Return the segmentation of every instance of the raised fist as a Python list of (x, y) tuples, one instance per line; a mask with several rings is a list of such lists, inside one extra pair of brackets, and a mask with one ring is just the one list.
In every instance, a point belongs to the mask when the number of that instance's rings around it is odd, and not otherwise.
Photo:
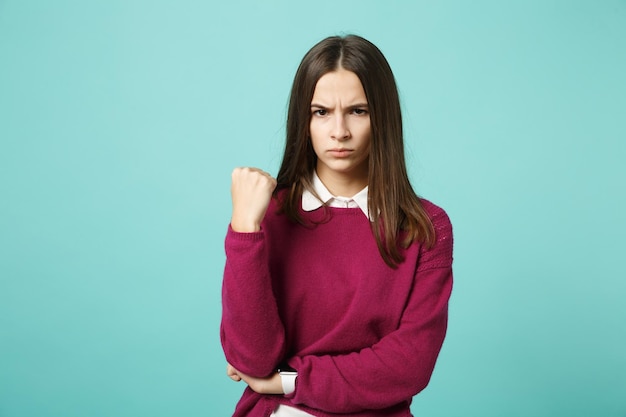
[(244, 167), (242, 168), (235, 168), (232, 173), (232, 181), (231, 190), (233, 209), (231, 224), (232, 229), (237, 232), (254, 232), (260, 230), (260, 225), (266, 213), (273, 192), (277, 184), (276, 179), (267, 173), (259, 169), (255, 168)]

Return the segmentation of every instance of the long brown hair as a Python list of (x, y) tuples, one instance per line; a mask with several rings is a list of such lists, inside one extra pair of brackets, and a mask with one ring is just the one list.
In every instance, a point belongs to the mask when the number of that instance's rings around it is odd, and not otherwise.
[[(401, 112), (397, 88), (391, 68), (382, 53), (375, 45), (363, 38), (355, 35), (335, 36), (324, 39), (306, 53), (296, 73), (292, 87), (288, 110), (285, 151), (278, 175), (276, 192), (287, 188), (287, 192), (280, 202), (281, 210), (292, 220), (305, 224), (298, 211), (303, 190), (311, 188), (311, 179), (317, 163), (317, 157), (312, 146), (309, 133), (311, 113), (310, 105), (317, 82), (323, 75), (341, 68), (355, 73), (361, 81), (367, 98), (370, 116), (371, 131), (368, 179), (368, 206), (372, 224), (372, 231), (382, 258), (389, 266), (394, 267), (403, 261), (399, 246), (407, 247), (415, 241), (431, 246), (435, 239), (433, 226), (419, 199), (412, 188), (407, 174), (405, 161)], [(405, 238), (399, 238), (401, 231)]]

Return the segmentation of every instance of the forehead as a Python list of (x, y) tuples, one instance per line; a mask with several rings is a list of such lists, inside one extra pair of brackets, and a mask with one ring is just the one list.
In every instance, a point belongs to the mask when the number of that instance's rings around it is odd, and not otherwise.
[(323, 75), (317, 82), (313, 96), (313, 100), (320, 99), (334, 99), (339, 98), (343, 101), (359, 100), (366, 102), (364, 89), (360, 80), (354, 72), (343, 69), (340, 69), (335, 71), (329, 72)]

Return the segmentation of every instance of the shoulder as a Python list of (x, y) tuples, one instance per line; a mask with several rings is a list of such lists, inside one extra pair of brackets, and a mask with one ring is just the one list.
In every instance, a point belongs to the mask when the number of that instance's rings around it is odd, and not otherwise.
[(271, 198), (264, 218), (264, 222), (265, 228), (270, 228), (281, 227), (290, 223), (288, 214), (287, 216), (283, 207), (285, 200), (288, 196), (287, 190), (281, 190), (276, 193)]
[(428, 215), (434, 227), (436, 232), (440, 232), (446, 234), (452, 234), (452, 226), (451, 221), (448, 215), (443, 208), (442, 208), (428, 200), (420, 197), (420, 202), (422, 206)]
[(275, 192), (270, 201), (266, 215), (277, 216), (283, 214), (283, 206), (285, 203), (285, 201), (288, 197), (288, 189), (282, 189)]
[(452, 224), (447, 213), (440, 207), (428, 200), (420, 198), (421, 204), (428, 215), (434, 228), (435, 236), (435, 242), (433, 246), (429, 248), (423, 248), (423, 252), (421, 257), (420, 268), (444, 267), (448, 267), (452, 265), (453, 239), (453, 235)]

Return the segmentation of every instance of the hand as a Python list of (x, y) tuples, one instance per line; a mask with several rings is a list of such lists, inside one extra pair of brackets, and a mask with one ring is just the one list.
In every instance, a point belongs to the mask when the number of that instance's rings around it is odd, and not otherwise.
[(264, 217), (270, 202), (272, 194), (277, 184), (276, 180), (267, 173), (258, 168), (234, 168), (232, 175), (232, 180), (231, 191), (233, 207), (233, 212), (231, 222), (232, 229), (237, 232), (255, 232), (260, 230), (260, 225)]
[(282, 382), (279, 374), (276, 372), (270, 376), (265, 378), (258, 378), (247, 375), (237, 370), (231, 365), (227, 364), (226, 374), (234, 381), (238, 382), (243, 380), (254, 391), (260, 394), (284, 394), (282, 386)]

